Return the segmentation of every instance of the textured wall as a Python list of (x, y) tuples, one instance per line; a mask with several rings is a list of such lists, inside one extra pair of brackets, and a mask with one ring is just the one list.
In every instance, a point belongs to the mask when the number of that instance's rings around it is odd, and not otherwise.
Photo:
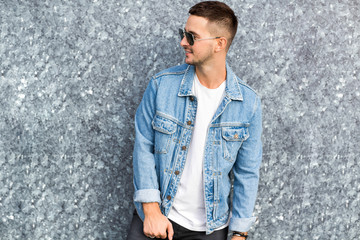
[[(1, 0), (0, 8), (0, 239), (125, 239), (126, 233), (133, 209), (131, 155), (134, 137), (133, 117), (150, 76), (163, 69), (183, 62), (183, 53), (179, 45), (177, 29), (185, 24), (188, 9), (195, 1), (179, 1), (83, 0), (75, 1), (53, 0), (37, 1)], [(240, 21), (238, 34), (227, 58), (236, 73), (257, 90), (263, 99), (264, 123), (264, 155), (258, 199), (255, 212), (260, 218), (252, 230), (250, 240), (289, 239), (358, 239), (360, 232), (360, 169), (359, 165), (360, 77), (360, 3), (356, 0), (287, 1), (283, 0), (225, 0), (234, 9)]]

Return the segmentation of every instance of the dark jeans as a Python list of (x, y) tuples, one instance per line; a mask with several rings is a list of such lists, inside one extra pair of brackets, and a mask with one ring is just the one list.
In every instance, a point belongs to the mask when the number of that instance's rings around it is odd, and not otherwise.
[[(174, 235), (173, 240), (226, 240), (227, 238), (228, 229), (227, 227), (223, 229), (216, 231), (209, 235), (206, 235), (205, 232), (199, 232), (190, 230), (183, 227), (170, 220), (172, 224), (174, 231)], [(143, 232), (143, 223), (135, 211), (133, 217), (130, 227), (130, 229), (128, 235), (127, 240), (147, 240), (152, 239), (147, 237), (146, 237)], [(157, 239), (159, 238), (154, 238)]]

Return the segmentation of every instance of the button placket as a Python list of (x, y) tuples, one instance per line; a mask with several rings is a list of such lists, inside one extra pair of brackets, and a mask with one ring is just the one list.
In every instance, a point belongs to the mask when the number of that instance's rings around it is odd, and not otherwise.
[(188, 107), (186, 119), (186, 125), (192, 127), (194, 120), (196, 116), (197, 105), (196, 98), (194, 96), (190, 96), (189, 98), (190, 102), (188, 103)]
[(169, 187), (167, 191), (168, 195), (166, 195), (166, 200), (170, 203), (173, 199), (172, 193), (178, 188), (178, 184), (180, 181), (180, 177), (179, 177), (184, 167), (186, 156), (186, 152), (188, 149), (188, 145), (189, 145), (192, 133), (192, 129), (195, 117), (196, 117), (196, 108), (197, 110), (196, 98), (192, 96), (190, 96), (190, 101), (188, 107), (187, 115), (185, 119), (185, 126), (184, 130), (185, 132), (183, 136), (179, 140), (178, 144), (181, 146), (177, 158), (178, 163), (176, 168), (180, 170), (174, 170), (174, 174), (171, 180), (172, 182)]

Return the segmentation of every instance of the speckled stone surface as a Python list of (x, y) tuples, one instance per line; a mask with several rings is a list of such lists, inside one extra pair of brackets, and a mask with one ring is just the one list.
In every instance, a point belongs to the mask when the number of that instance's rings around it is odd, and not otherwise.
[[(150, 76), (163, 69), (183, 62), (184, 53), (179, 46), (177, 29), (185, 24), (188, 10), (196, 1), (180, 1), (80, 0), (76, 1), (50, 0), (39, 1), (3, 0), (0, 4), (0, 239), (125, 239), (133, 208), (132, 166), (131, 159), (134, 136), (133, 117)], [(306, 240), (359, 239), (360, 231), (360, 129), (360, 82), (360, 3), (356, 0), (283, 1), (279, 0), (225, 0), (235, 10), (240, 22), (237, 36), (228, 56), (228, 61), (236, 73), (262, 96), (264, 117), (264, 153), (258, 197), (255, 212), (259, 219), (250, 232), (249, 240)]]

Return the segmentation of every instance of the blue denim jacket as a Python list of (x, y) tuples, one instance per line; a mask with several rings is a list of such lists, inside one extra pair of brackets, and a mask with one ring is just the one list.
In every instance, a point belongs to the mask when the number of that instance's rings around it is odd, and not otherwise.
[[(212, 119), (208, 131), (205, 149), (203, 170), (204, 176), (204, 194), (206, 214), (206, 231), (208, 235), (215, 229), (227, 223), (230, 213), (230, 197), (231, 187), (230, 172), (233, 171), (234, 176), (232, 200), (232, 212), (229, 227), (229, 231), (248, 231), (257, 218), (252, 216), (257, 193), (259, 176), (259, 169), (262, 157), (262, 144), (261, 139), (262, 125), (261, 106), (260, 99), (255, 92), (237, 77), (227, 64), (225, 96)], [(190, 144), (197, 108), (197, 101), (192, 90), (195, 71), (195, 67), (185, 64), (162, 71), (151, 79), (136, 113), (135, 120), (136, 137), (133, 156), (134, 182), (135, 191), (134, 196), (135, 207), (141, 219), (145, 219), (141, 202), (159, 202), (162, 213), (167, 216), (171, 208), (184, 167), (188, 148)]]

